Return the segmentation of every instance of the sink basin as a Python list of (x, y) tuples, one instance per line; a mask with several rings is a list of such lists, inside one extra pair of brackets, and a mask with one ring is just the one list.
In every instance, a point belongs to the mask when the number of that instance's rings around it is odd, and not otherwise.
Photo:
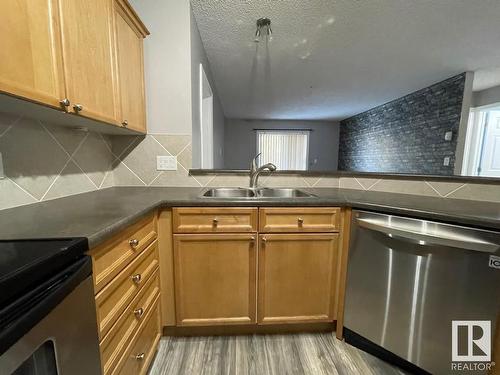
[(255, 198), (256, 196), (255, 192), (251, 189), (239, 188), (213, 188), (206, 191), (203, 195), (203, 197), (222, 198)]
[(245, 199), (256, 198), (303, 198), (314, 197), (314, 195), (305, 192), (301, 190), (288, 188), (261, 188), (254, 190), (247, 188), (212, 188), (203, 193), (202, 197), (215, 198), (241, 198)]
[(257, 190), (257, 197), (268, 198), (301, 198), (316, 197), (312, 194), (310, 194), (301, 190), (289, 188), (261, 188)]

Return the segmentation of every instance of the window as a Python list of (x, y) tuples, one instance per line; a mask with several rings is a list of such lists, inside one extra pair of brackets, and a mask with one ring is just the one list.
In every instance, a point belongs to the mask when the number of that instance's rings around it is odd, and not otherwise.
[(272, 163), (276, 165), (279, 170), (307, 170), (308, 163), (309, 131), (269, 130), (257, 130), (257, 152), (262, 154), (259, 159), (260, 165), (267, 163)]

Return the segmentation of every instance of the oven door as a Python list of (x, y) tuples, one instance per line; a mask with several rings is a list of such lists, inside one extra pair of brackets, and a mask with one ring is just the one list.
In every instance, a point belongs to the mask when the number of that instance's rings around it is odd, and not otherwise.
[(58, 285), (54, 286), (49, 295), (30, 309), (13, 324), (17, 332), (28, 324), (38, 310), (43, 310), (43, 303), (50, 303), (51, 297), (71, 288), (70, 292), (60, 301), (24, 335), (16, 340), (0, 357), (0, 368), (2, 374), (31, 375), (96, 375), (101, 373), (99, 346), (92, 277), (82, 273), (83, 265), (73, 273), (68, 275)]

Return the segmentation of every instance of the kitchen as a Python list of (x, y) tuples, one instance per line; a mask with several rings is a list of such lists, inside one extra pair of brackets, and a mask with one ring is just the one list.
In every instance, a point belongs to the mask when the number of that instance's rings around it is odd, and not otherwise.
[(0, 374), (100, 374), (273, 373), (314, 374), (497, 373), (500, 350), (500, 154), (497, 145), (500, 116), (500, 54), (498, 50), (500, 5), (491, 1), (433, 1), (279, 2), (91, 0), (7, 0), (1, 4), (0, 94)]

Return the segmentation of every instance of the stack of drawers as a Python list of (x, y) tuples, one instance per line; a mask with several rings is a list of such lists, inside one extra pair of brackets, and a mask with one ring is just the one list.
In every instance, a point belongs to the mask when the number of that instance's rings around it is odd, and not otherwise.
[(110, 240), (90, 251), (93, 262), (93, 274), (101, 356), (102, 370), (104, 375), (125, 374), (143, 374), (147, 372), (150, 363), (154, 356), (161, 333), (159, 297), (160, 296), (159, 265), (156, 222), (155, 216), (151, 215), (128, 228)]

